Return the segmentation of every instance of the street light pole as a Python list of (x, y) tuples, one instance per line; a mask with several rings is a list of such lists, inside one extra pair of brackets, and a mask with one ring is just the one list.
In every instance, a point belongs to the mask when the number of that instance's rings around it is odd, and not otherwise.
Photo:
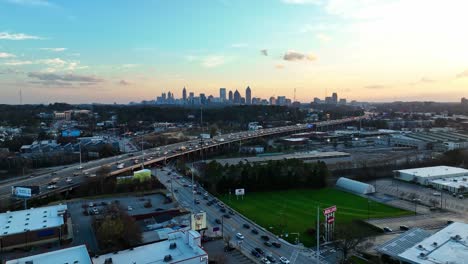
[(319, 210), (319, 206), (317, 206), (317, 219), (316, 236), (317, 241), (316, 252), (316, 258), (317, 264), (321, 263), (320, 262), (319, 257), (320, 253), (319, 244), (319, 230), (320, 226), (319, 221), (320, 217)]

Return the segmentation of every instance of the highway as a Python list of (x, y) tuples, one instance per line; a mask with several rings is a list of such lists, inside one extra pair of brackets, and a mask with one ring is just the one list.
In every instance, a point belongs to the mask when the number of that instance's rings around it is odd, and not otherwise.
[[(217, 136), (210, 139), (205, 139), (202, 146), (199, 139), (148, 149), (143, 152), (138, 152), (82, 163), (81, 168), (79, 164), (62, 167), (52, 172), (15, 180), (10, 180), (4, 183), (0, 183), (0, 200), (10, 199), (11, 195), (11, 186), (40, 186), (41, 194), (46, 194), (78, 185), (86, 180), (86, 178), (95, 175), (96, 171), (102, 166), (110, 166), (111, 170), (110, 175), (116, 175), (127, 172), (146, 166), (156, 163), (164, 162), (182, 155), (195, 154), (211, 148), (265, 136), (293, 133), (319, 127), (325, 127), (358, 121), (367, 118), (367, 114), (362, 116), (356, 117), (312, 123), (313, 127), (308, 124), (302, 124), (264, 129), (253, 131), (245, 131)], [(53, 179), (57, 179), (56, 185), (57, 189), (49, 189), (49, 184)], [(122, 164), (123, 168), (118, 169), (118, 164)], [(67, 183), (66, 178), (71, 179)]]
[[(210, 230), (214, 227), (219, 227), (221, 231), (221, 224), (216, 223), (216, 219), (222, 220), (224, 233), (224, 237), (231, 236), (231, 243), (240, 249), (246, 255), (254, 257), (250, 252), (256, 248), (260, 248), (265, 252), (265, 256), (270, 255), (275, 258), (276, 263), (280, 263), (279, 259), (281, 256), (285, 257), (293, 263), (316, 263), (316, 255), (313, 250), (283, 242), (279, 240), (271, 233), (265, 230), (253, 222), (235, 212), (210, 194), (209, 193), (206, 199), (202, 197), (206, 191), (195, 183), (197, 190), (202, 194), (192, 194), (191, 179), (186, 178), (178, 174), (173, 170), (167, 168), (153, 169), (153, 174), (165, 185), (168, 190), (175, 189), (174, 196), (181, 206), (188, 210), (196, 213), (202, 211), (207, 213), (207, 225)], [(281, 244), (280, 249), (273, 246), (268, 247), (264, 244), (264, 240), (260, 237), (265, 235), (269, 237), (269, 242), (277, 242)], [(245, 238), (240, 240), (236, 237), (236, 233), (241, 233)], [(206, 204), (212, 200), (216, 200), (216, 204), (211, 205)], [(251, 229), (256, 229), (259, 234), (253, 234)], [(220, 203), (226, 210), (226, 212), (221, 212), (221, 208)], [(320, 263), (328, 263), (322, 258), (320, 258)], [(198, 204), (194, 203), (194, 199), (201, 202)], [(243, 227), (244, 224), (248, 224), (250, 228)], [(230, 218), (222, 217), (227, 214)]]

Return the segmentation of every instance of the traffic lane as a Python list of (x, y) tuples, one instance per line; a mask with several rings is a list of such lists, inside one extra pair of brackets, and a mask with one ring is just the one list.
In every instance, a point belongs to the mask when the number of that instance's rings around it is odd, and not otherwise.
[[(265, 233), (270, 238), (270, 242), (277, 242), (281, 244), (282, 248), (266, 247), (260, 237), (264, 233), (260, 230), (258, 235), (251, 233), (251, 229), (244, 228), (243, 225), (247, 223), (242, 217), (237, 214), (228, 219), (224, 218), (220, 208), (217, 206), (207, 206), (201, 203), (199, 204), (194, 204), (194, 212), (202, 211), (206, 212), (208, 216), (212, 217), (211, 223), (215, 226), (220, 226), (214, 222), (216, 218), (217, 218), (223, 221), (224, 227), (224, 231), (231, 236), (231, 241), (236, 243), (241, 240), (236, 238), (236, 235), (239, 231), (245, 238), (242, 242), (245, 248), (246, 245), (250, 250), (257, 247), (262, 248), (273, 256), (279, 257), (282, 256), (287, 256), (293, 252), (284, 244), (274, 238), (272, 239), (270, 235)], [(186, 204), (192, 205), (192, 198), (191, 187), (182, 187), (183, 189), (179, 191), (177, 197), (185, 201)], [(163, 179), (167, 184), (167, 180), (171, 179), (167, 172), (160, 172), (166, 177)], [(178, 184), (180, 187), (184, 184), (173, 178), (174, 184)]]

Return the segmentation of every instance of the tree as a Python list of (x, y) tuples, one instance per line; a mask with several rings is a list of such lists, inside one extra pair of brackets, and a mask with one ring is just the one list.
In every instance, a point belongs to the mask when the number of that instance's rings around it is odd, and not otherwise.
[(351, 253), (360, 249), (362, 245), (367, 239), (371, 235), (368, 231), (366, 232), (364, 228), (359, 228), (361, 225), (358, 223), (354, 223), (349, 225), (348, 225), (337, 228), (335, 232), (335, 236), (337, 240), (337, 247), (342, 251), (343, 257), (343, 264), (347, 261), (350, 254)]

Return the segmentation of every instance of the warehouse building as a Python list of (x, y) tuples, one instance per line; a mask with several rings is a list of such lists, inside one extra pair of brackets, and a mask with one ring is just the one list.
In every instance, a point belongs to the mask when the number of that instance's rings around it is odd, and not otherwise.
[(85, 245), (78, 246), (62, 249), (40, 254), (35, 255), (6, 261), (5, 264), (49, 264), (58, 263), (62, 264), (66, 263), (73, 264), (91, 264), (91, 260)]
[(190, 230), (191, 231), (176, 231), (168, 234), (168, 239), (160, 242), (152, 243), (122, 251), (115, 252), (99, 256), (92, 259), (93, 264), (127, 264), (131, 263), (146, 264), (162, 264), (166, 263), (189, 264), (208, 264), (208, 255), (201, 247), (201, 237), (198, 232)]
[(25, 210), (10, 212), (8, 211), (4, 213), (0, 214), (0, 252), (2, 251), (47, 243), (59, 242), (69, 239), (72, 233), (71, 230), (71, 220), (67, 213), (67, 205), (56, 205), (54, 206), (50, 206), (38, 208), (33, 208)]
[(450, 263), (468, 263), (468, 250), (467, 246), (468, 242), (468, 224), (455, 222), (434, 234), (417, 243), (398, 255), (397, 259), (405, 263), (418, 264)]
[(447, 178), (461, 177), (468, 176), (468, 170), (461, 168), (445, 166), (435, 166), (433, 167), (429, 167), (399, 170), (394, 171), (394, 178), (397, 179), (409, 182), (414, 182), (418, 183), (422, 185), (430, 185), (432, 181)]
[(375, 193), (375, 187), (369, 184), (357, 181), (343, 177), (340, 177), (336, 183), (336, 187), (342, 190), (361, 195), (370, 194)]
[(468, 177), (455, 177), (451, 178), (445, 178), (431, 181), (431, 186), (439, 190), (443, 190), (456, 194), (463, 194), (468, 192)]

